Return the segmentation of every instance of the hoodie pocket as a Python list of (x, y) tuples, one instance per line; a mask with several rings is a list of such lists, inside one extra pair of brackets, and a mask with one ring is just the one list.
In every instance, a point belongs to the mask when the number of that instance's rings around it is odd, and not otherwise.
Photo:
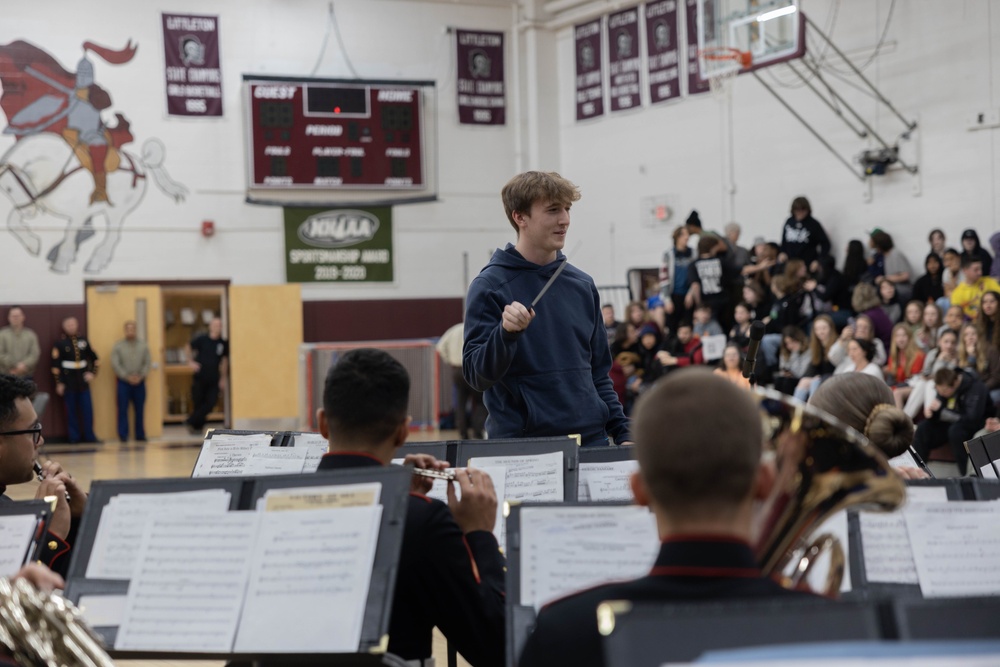
[(562, 435), (587, 432), (605, 428), (609, 414), (608, 407), (597, 393), (590, 369), (580, 369), (519, 377), (518, 389), (526, 416), (525, 435)]

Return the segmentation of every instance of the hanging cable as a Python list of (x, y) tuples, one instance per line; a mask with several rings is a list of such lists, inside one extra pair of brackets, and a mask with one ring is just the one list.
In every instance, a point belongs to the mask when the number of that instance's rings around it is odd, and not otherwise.
[[(863, 71), (869, 67), (877, 57), (884, 45), (887, 36), (888, 30), (892, 22), (896, 0), (891, 0), (888, 14), (879, 39), (872, 52), (864, 63), (858, 66), (859, 70)], [(827, 62), (823, 65), (825, 71), (835, 72), (847, 76), (851, 76), (852, 72), (842, 70)]]
[(341, 54), (348, 69), (354, 78), (360, 78), (351, 61), (349, 56), (346, 51), (342, 37), (339, 30), (339, 26), (335, 14), (332, 0), (328, 5), (328, 18), (326, 27), (326, 31), (321, 49), (315, 65), (310, 76), (315, 76), (322, 62), (330, 36), (332, 28), (340, 48)]

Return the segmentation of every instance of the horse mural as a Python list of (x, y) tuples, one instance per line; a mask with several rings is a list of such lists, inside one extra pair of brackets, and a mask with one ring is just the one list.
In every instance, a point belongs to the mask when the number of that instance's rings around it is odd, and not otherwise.
[(40, 255), (42, 241), (28, 223), (44, 215), (65, 221), (65, 234), (47, 254), (51, 270), (60, 273), (68, 272), (83, 242), (95, 235), (95, 225), (102, 217), (107, 228), (104, 237), (94, 250), (83, 269), (89, 273), (99, 273), (111, 263), (125, 219), (141, 204), (150, 177), (161, 191), (178, 202), (183, 201), (188, 189), (171, 179), (164, 167), (165, 149), (161, 141), (149, 138), (138, 155), (122, 147), (133, 140), (129, 122), (117, 112), (114, 127), (106, 125), (100, 113), (111, 106), (110, 95), (94, 81), (94, 67), (87, 54), (92, 52), (112, 65), (130, 62), (137, 48), (130, 44), (118, 51), (84, 41), (84, 55), (73, 74), (67, 71), (46, 52), (26, 42), (18, 41), (0, 47), (0, 84), (3, 88), (0, 105), (9, 120), (3, 134), (14, 135), (17, 141), (0, 158), (0, 190), (13, 204), (7, 219), (8, 228), (31, 255)]

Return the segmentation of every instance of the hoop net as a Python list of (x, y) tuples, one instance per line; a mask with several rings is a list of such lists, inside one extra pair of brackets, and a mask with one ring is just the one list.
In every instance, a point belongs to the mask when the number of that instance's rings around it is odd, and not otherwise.
[(712, 96), (718, 98), (725, 98), (729, 96), (732, 83), (739, 72), (752, 64), (752, 53), (729, 47), (708, 47), (699, 51), (699, 57), (705, 76), (708, 80)]

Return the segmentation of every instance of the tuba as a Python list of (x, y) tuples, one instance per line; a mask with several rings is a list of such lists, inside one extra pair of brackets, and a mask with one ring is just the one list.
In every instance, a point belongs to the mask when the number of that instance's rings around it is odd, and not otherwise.
[(100, 640), (86, 624), (77, 608), (70, 602), (59, 596), (41, 592), (22, 579), (12, 582), (5, 578), (0, 578), (0, 642), (10, 650), (20, 665), (46, 665), (52, 667), (113, 667), (114, 663), (105, 651)]
[[(830, 568), (822, 594), (834, 597), (839, 592), (844, 566), (844, 547), (828, 533), (808, 541), (813, 531), (832, 515), (847, 508), (888, 511), (898, 508), (905, 499), (905, 484), (889, 465), (884, 455), (862, 435), (827, 413), (776, 391), (756, 388), (763, 424), (765, 457), (773, 460), (775, 478), (771, 491), (758, 509), (755, 528), (757, 560), (765, 574), (777, 577), (787, 587), (799, 587), (822, 553), (830, 551)], [(794, 568), (790, 577), (785, 574), (793, 563)]]

